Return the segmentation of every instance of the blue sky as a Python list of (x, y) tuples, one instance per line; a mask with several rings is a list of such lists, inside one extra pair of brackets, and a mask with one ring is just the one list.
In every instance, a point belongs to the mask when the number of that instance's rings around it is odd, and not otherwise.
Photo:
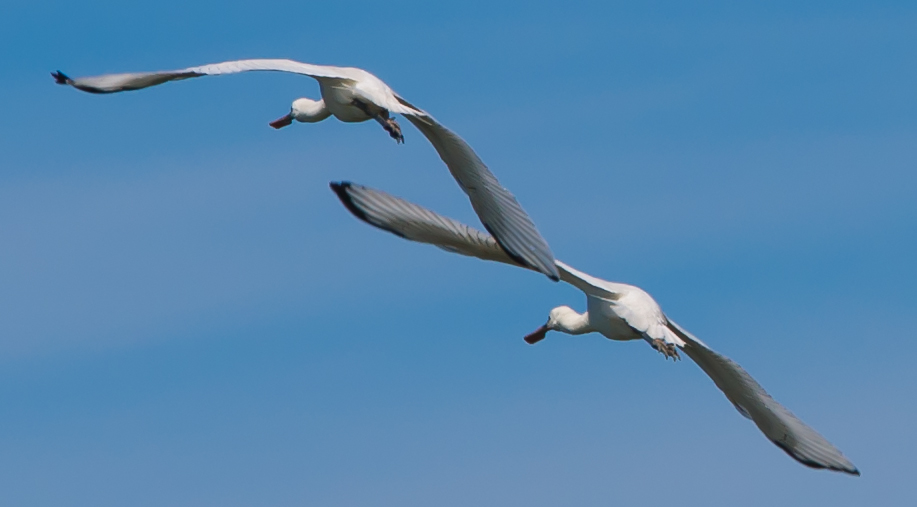
[[(301, 505), (448, 506), (869, 504), (910, 505), (917, 442), (915, 346), (917, 259), (917, 8), (908, 2), (630, 3), (613, 2), (435, 3), (54, 2), (41, 0), (0, 4), (0, 154), (0, 488), (9, 505)], [(48, 73), (58, 69), (73, 75), (165, 69), (255, 56), (364, 67), (466, 138), (529, 211), (559, 258), (598, 277), (639, 285), (652, 293), (671, 317), (749, 370), (774, 396), (842, 449), (864, 473), (860, 479), (807, 469), (787, 457), (738, 414), (694, 364), (666, 362), (645, 344), (556, 335), (532, 348), (521, 341), (559, 304), (585, 309), (580, 293), (526, 271), (455, 256), (372, 230), (349, 216), (326, 186), (343, 178), (379, 188), (477, 225), (468, 203), (430, 146), (409, 126), (399, 147), (375, 124), (321, 123), (274, 131), (267, 126), (299, 96), (317, 96), (317, 85), (302, 77), (264, 74), (199, 79), (121, 95), (93, 96), (54, 85)]]

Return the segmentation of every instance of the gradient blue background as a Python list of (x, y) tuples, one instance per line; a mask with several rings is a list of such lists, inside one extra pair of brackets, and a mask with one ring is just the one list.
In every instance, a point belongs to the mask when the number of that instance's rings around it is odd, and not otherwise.
[[(338, 506), (913, 505), (917, 414), (916, 336), (917, 296), (917, 9), (912, 2), (641, 2), (459, 2), (73, 2), (30, 0), (0, 3), (0, 489), (5, 505), (87, 506), (284, 505)], [(860, 478), (806, 469), (785, 455), (742, 418), (694, 364), (668, 362), (644, 344), (556, 334), (534, 348), (521, 341), (561, 303), (584, 309), (581, 293), (528, 272), (453, 255), (373, 230), (348, 215), (326, 185), (346, 178), (385, 190), (477, 225), (469, 205), (428, 143), (408, 124), (399, 147), (375, 123), (299, 125), (277, 132), (267, 127), (296, 97), (318, 95), (314, 81), (293, 75), (255, 74), (193, 80), (121, 95), (94, 96), (54, 85), (48, 71), (59, 69), (74, 75), (165, 69), (256, 56), (365, 67), (465, 137), (529, 211), (559, 258), (596, 276), (639, 285), (653, 294), (670, 316), (749, 370), (773, 395), (840, 447), (864, 473)]]

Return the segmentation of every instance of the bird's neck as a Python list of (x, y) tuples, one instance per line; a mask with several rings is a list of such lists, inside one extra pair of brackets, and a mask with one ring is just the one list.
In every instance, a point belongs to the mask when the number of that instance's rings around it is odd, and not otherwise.
[(311, 103), (299, 105), (299, 109), (294, 115), (296, 120), (303, 123), (314, 123), (319, 122), (329, 117), (332, 114), (323, 99), (318, 101), (311, 101)]
[(569, 311), (560, 316), (555, 323), (554, 329), (567, 334), (576, 335), (588, 333), (594, 331), (590, 324), (588, 311), (581, 314), (574, 311)]

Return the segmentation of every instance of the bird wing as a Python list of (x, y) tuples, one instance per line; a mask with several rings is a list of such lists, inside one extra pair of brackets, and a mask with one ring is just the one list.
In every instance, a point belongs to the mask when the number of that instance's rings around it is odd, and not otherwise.
[(575, 269), (556, 259), (555, 263), (558, 269), (560, 275), (560, 279), (568, 283), (581, 290), (588, 295), (612, 301), (619, 299), (622, 290), (622, 284), (617, 284), (596, 278)]
[[(447, 251), (531, 269), (531, 267), (518, 263), (501, 248), (492, 236), (430, 210), (384, 192), (349, 182), (330, 183), (331, 188), (350, 212), (362, 221), (406, 239), (434, 245)], [(555, 261), (561, 279), (587, 293), (602, 298), (613, 300), (618, 298), (618, 285), (585, 274), (560, 261)]]
[(519, 264), (504, 252), (493, 238), (488, 234), (387, 193), (349, 182), (330, 183), (331, 188), (350, 212), (364, 222), (409, 240), (431, 244), (448, 251), (487, 260), (496, 261), (518, 266)]
[(301, 74), (316, 78), (354, 79), (354, 69), (309, 64), (283, 59), (248, 59), (209, 64), (177, 70), (150, 72), (110, 74), (72, 79), (58, 71), (54, 76), (59, 84), (67, 84), (91, 93), (112, 93), (142, 89), (171, 81), (203, 76), (229, 74), (252, 71), (275, 71)]
[[(367, 100), (396, 113), (403, 114), (426, 115), (423, 111), (403, 104), (390, 88), (371, 74), (361, 69), (350, 67), (340, 67), (310, 64), (286, 59), (248, 59), (209, 64), (177, 70), (149, 72), (111, 74), (73, 79), (60, 72), (52, 73), (57, 83), (69, 85), (86, 92), (102, 94), (142, 89), (172, 81), (204, 76), (231, 74), (253, 71), (271, 71), (292, 73), (304, 75), (319, 79), (332, 79), (350, 81), (358, 85), (354, 88), (359, 92), (361, 88), (358, 84), (367, 81), (374, 81), (369, 86)], [(383, 93), (371, 93), (379, 90)]]
[(832, 444), (771, 397), (742, 367), (730, 359), (714, 351), (701, 341), (669, 319), (669, 329), (685, 341), (682, 350), (708, 375), (742, 415), (752, 420), (765, 436), (792, 457), (803, 464), (815, 468), (822, 468), (859, 475), (857, 468)]
[(468, 196), (475, 211), (483, 224), (507, 254), (518, 263), (546, 275), (553, 280), (559, 280), (559, 274), (554, 262), (554, 257), (547, 243), (538, 231), (530, 217), (523, 209), (512, 193), (502, 186), (493, 174), (467, 143), (463, 139), (428, 115), (409, 115), (404, 116), (427, 137), (462, 189)]

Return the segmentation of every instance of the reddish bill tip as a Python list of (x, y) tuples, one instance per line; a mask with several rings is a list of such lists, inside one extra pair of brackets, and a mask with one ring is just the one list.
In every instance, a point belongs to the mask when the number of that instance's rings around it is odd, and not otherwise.
[(547, 325), (543, 325), (535, 331), (528, 335), (524, 337), (525, 341), (530, 344), (534, 344), (544, 339), (546, 334), (549, 330)]
[(279, 129), (283, 127), (288, 126), (293, 123), (293, 119), (292, 114), (288, 114), (268, 124), (275, 129)]

